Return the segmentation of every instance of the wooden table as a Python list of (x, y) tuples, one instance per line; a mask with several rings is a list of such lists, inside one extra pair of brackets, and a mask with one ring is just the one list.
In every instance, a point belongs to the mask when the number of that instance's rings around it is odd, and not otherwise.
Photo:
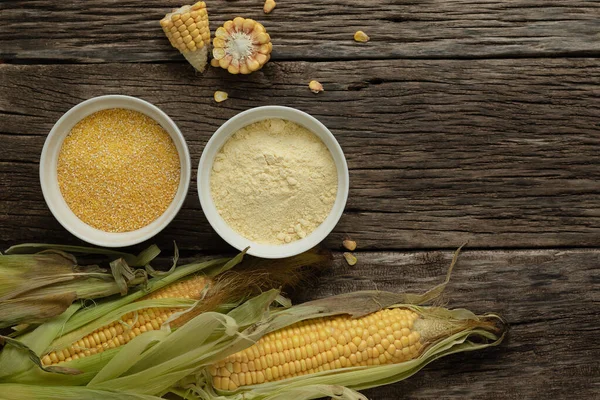
[[(600, 2), (589, 0), (479, 0), (281, 1), (269, 16), (262, 13), (262, 0), (209, 1), (212, 32), (226, 20), (241, 14), (262, 21), (274, 39), (273, 61), (252, 76), (233, 76), (215, 68), (200, 76), (168, 43), (157, 21), (179, 1), (88, 0), (84, 2), (38, 0), (0, 2), (0, 247), (28, 241), (80, 243), (56, 222), (44, 202), (38, 180), (38, 160), (46, 136), (57, 119), (76, 103), (101, 94), (126, 94), (149, 100), (171, 116), (186, 136), (195, 165), (209, 136), (229, 117), (254, 106), (273, 104), (296, 107), (315, 116), (331, 129), (344, 149), (350, 169), (351, 189), (345, 214), (324, 245), (336, 251), (336, 266), (297, 296), (298, 300), (363, 289), (423, 291), (442, 280), (454, 249), (468, 240), (446, 295), (450, 306), (502, 313), (512, 326), (509, 338), (502, 346), (475, 354), (456, 355), (437, 362), (405, 382), (364, 392), (372, 399), (493, 399), (600, 398), (600, 387), (600, 58)], [(233, 252), (210, 228), (201, 210), (193, 181), (185, 205), (173, 223), (152, 241), (170, 252), (174, 239), (186, 255)], [(347, 233), (359, 242), (358, 265), (349, 268), (341, 259), (341, 240)], [(314, 78), (323, 83), (326, 92), (314, 96), (306, 85)], [(368, 44), (355, 43), (351, 37), (360, 28), (372, 37)], [(212, 98), (214, 90), (227, 90), (230, 99), (217, 105)]]

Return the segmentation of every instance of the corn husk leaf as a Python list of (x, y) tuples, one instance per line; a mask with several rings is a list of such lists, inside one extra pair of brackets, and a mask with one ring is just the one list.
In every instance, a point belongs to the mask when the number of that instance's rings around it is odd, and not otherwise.
[(103, 248), (79, 246), (51, 244), (33, 243), (27, 243), (13, 246), (6, 250), (4, 254), (31, 254), (40, 252), (46, 250), (54, 250), (71, 253), (93, 255), (104, 255), (123, 258), (129, 266), (136, 267), (144, 267), (160, 254), (160, 249), (154, 244), (141, 252), (137, 256), (132, 254)]
[[(49, 346), (53, 339), (59, 335), (65, 323), (79, 308), (80, 304), (72, 304), (66, 311), (41, 325), (31, 332), (19, 337), (18, 341), (32, 352), (39, 357), (43, 350)], [(32, 369), (32, 364), (30, 358), (32, 353), (25, 354), (22, 348), (11, 346), (6, 346), (0, 353), (0, 382), (7, 381), (21, 372), (27, 370)]]
[[(136, 265), (149, 263), (159, 252), (158, 247), (151, 246), (136, 256), (100, 249), (65, 246), (43, 245), (15, 245), (6, 252), (11, 255), (0, 255), (0, 328), (26, 324), (38, 324), (62, 313), (75, 299), (92, 299), (109, 296), (119, 293), (124, 296), (131, 287), (147, 282), (147, 273), (142, 269), (132, 269), (126, 261), (125, 256)], [(124, 256), (110, 263), (111, 273), (95, 265), (87, 266), (79, 266), (75, 257), (63, 250), (75, 250), (79, 252), (109, 254), (114, 253)], [(40, 251), (34, 254), (24, 254), (31, 251)]]
[(173, 242), (174, 248), (173, 264), (172, 264), (171, 268), (167, 271), (160, 271), (156, 270), (148, 263), (145, 267), (146, 270), (149, 275), (153, 277), (160, 276), (162, 276), (170, 274), (174, 271), (177, 265), (179, 258), (179, 251), (177, 246), (175, 242)]
[(117, 392), (110, 390), (96, 390), (83, 387), (72, 387), (29, 385), (20, 384), (0, 383), (0, 392), (3, 400), (22, 400), (26, 399), (49, 400), (159, 400), (159, 397), (132, 393)]
[(0, 255), (0, 301), (13, 298), (35, 289), (56, 283), (68, 281), (75, 278), (74, 273), (77, 263), (75, 258), (69, 254), (62, 252), (49, 252), (32, 255)]
[(35, 324), (42, 323), (53, 317), (61, 314), (77, 299), (76, 292), (67, 292), (53, 295), (32, 296), (0, 301), (0, 328), (10, 327), (25, 322), (29, 324)]

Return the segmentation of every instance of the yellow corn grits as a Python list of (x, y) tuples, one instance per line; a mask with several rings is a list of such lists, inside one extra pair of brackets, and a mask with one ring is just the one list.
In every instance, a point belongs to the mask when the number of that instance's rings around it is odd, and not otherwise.
[(128, 232), (147, 226), (165, 212), (175, 196), (180, 181), (180, 161), (175, 145), (167, 132), (151, 118), (137, 111), (122, 109), (107, 109), (91, 114), (76, 124), (63, 142), (59, 155), (57, 171), (60, 190), (67, 204), (77, 217), (90, 226), (106, 232)]

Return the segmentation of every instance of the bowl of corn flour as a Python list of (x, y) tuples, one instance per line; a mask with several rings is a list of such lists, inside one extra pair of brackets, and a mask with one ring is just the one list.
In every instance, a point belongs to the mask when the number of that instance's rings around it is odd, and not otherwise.
[(334, 228), (342, 214), (348, 197), (349, 179), (347, 164), (342, 149), (333, 135), (323, 124), (308, 114), (293, 108), (278, 106), (265, 106), (251, 109), (241, 113), (230, 119), (215, 132), (204, 149), (198, 168), (198, 190), (202, 208), (210, 224), (223, 239), (239, 250), (249, 247), (248, 254), (265, 258), (281, 258), (293, 256), (309, 249), (321, 242)]

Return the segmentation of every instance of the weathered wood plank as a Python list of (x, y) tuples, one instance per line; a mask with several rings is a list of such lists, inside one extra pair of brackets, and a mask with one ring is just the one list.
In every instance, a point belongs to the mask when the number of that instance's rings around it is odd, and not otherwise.
[[(203, 146), (214, 130), (228, 118), (250, 107), (276, 103), (300, 108), (316, 116), (332, 130), (346, 152), (351, 172), (351, 190), (347, 211), (328, 243), (337, 245), (345, 233), (353, 234), (365, 248), (452, 248), (465, 241), (476, 247), (600, 246), (600, 95), (596, 82), (600, 81), (600, 61), (576, 59), (572, 60), (376, 61), (366, 70), (361, 62), (271, 63), (263, 71), (249, 77), (233, 77), (213, 70), (201, 78), (185, 65), (170, 65), (0, 66), (0, 133), (2, 140), (0, 171), (0, 244), (57, 237), (73, 240), (53, 219), (43, 202), (38, 181), (37, 164), (45, 136), (57, 119), (72, 106), (85, 99), (102, 94), (119, 93), (142, 97), (158, 105), (175, 120), (188, 140), (194, 165), (198, 162)], [(185, 206), (173, 225), (155, 239), (163, 245), (174, 239), (187, 249), (220, 250), (226, 248), (208, 226), (200, 210), (194, 181)], [(323, 81), (327, 91), (314, 96), (305, 85), (313, 77)], [(228, 90), (231, 100), (216, 105), (211, 96), (215, 89)]]
[[(254, 18), (264, 23), (272, 35), (275, 45), (273, 58), (277, 60), (427, 58), (548, 56), (565, 54), (594, 56), (600, 54), (600, 4), (593, 0), (546, 1), (542, 4), (535, 0), (486, 1), (455, 0), (403, 1), (393, 0), (359, 2), (348, 0), (326, 0), (300, 3), (282, 0), (271, 14), (265, 15), (262, 10), (263, 1), (255, 0), (209, 0), (208, 4), (212, 31), (225, 21), (239, 15)], [(169, 44), (158, 25), (158, 20), (173, 7), (181, 6), (182, 1), (87, 0), (84, 5), (79, 2), (59, 2), (48, 0), (4, 1), (0, 4), (0, 60), (11, 62), (35, 62), (41, 60), (52, 60), (84, 62), (126, 62), (184, 60)], [(356, 44), (351, 38), (357, 29), (365, 30), (373, 39), (367, 44)]]
[[(511, 327), (507, 341), (499, 347), (481, 352), (453, 356), (437, 361), (413, 377), (401, 383), (365, 391), (369, 399), (388, 400), (401, 398), (420, 399), (542, 399), (547, 398), (568, 399), (575, 392), (580, 399), (598, 398), (600, 369), (597, 360), (600, 355), (600, 345), (596, 339), (600, 331), (597, 321), (600, 310), (600, 251), (529, 250), (525, 251), (470, 251), (466, 249), (461, 256), (442, 300), (445, 306), (456, 308), (466, 308), (478, 313), (495, 312), (505, 317)], [(337, 253), (334, 268), (322, 274), (313, 284), (308, 284), (293, 297), (297, 302), (358, 290), (377, 290), (422, 292), (441, 282), (451, 261), (452, 252), (429, 252), (399, 253), (367, 252), (357, 254), (359, 261), (354, 267), (349, 267)]]

